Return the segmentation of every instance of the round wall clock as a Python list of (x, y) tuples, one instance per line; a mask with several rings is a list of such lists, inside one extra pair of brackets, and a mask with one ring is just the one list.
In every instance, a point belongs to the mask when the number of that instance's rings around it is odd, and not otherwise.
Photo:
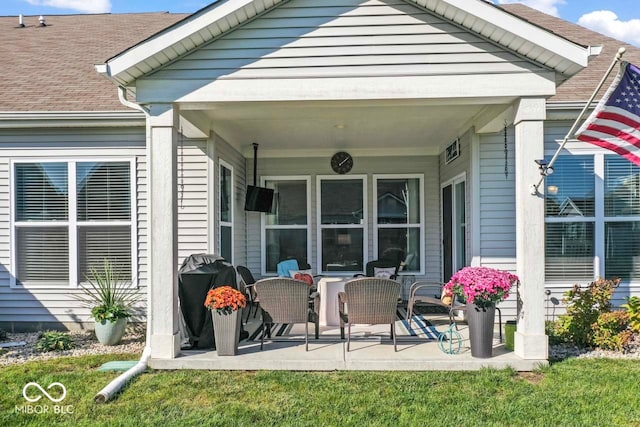
[(331, 166), (334, 172), (341, 174), (346, 174), (352, 169), (353, 165), (353, 158), (349, 153), (345, 152), (337, 152), (332, 156), (331, 161)]

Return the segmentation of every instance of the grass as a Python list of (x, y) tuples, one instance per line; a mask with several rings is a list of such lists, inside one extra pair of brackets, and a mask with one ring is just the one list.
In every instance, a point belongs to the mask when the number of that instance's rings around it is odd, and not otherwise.
[[(223, 426), (241, 425), (349, 426), (449, 426), (504, 425), (595, 426), (640, 425), (640, 362), (631, 360), (573, 359), (559, 362), (534, 373), (519, 373), (509, 370), (485, 370), (474, 372), (333, 372), (327, 373), (293, 372), (153, 371), (144, 374), (127, 387), (115, 401), (101, 405), (93, 403), (93, 396), (119, 373), (95, 371), (102, 364), (111, 360), (137, 359), (136, 355), (105, 355), (77, 358), (61, 358), (45, 362), (34, 362), (2, 368), (0, 372), (0, 426), (24, 425), (45, 426), (71, 425), (140, 426), (204, 425)], [(15, 407), (27, 404), (22, 395), (22, 388), (32, 380), (45, 387), (55, 381), (66, 385), (68, 397), (59, 405), (73, 405), (73, 414), (16, 414)], [(55, 405), (43, 397), (36, 405)]]

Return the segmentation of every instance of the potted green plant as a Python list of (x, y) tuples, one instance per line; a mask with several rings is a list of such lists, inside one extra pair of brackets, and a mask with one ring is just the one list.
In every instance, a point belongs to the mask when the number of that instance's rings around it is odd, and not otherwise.
[(83, 304), (91, 309), (91, 315), (95, 321), (95, 331), (98, 341), (104, 345), (117, 345), (123, 337), (128, 318), (132, 315), (133, 307), (139, 299), (139, 294), (137, 289), (131, 286), (131, 282), (121, 279), (117, 268), (112, 265), (108, 259), (104, 259), (102, 267), (98, 268), (91, 266), (89, 270), (89, 274), (85, 276), (87, 283), (80, 286), (84, 294), (76, 296)]

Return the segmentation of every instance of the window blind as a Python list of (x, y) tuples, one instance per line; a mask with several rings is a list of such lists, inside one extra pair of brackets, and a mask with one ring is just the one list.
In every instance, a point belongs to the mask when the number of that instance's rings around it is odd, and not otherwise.
[(618, 156), (605, 156), (605, 216), (609, 217), (616, 216), (633, 216), (640, 215), (640, 168), (627, 160)]
[(545, 215), (553, 217), (572, 217), (579, 216), (592, 218), (595, 214), (595, 195), (594, 162), (593, 156), (560, 156), (554, 166), (554, 173), (546, 178), (545, 183), (546, 187), (545, 198)]
[(69, 279), (68, 227), (25, 227), (16, 229), (17, 271), (17, 281), (24, 284), (29, 283), (36, 284), (40, 283), (68, 285)]
[(615, 278), (632, 279), (640, 277), (640, 221), (634, 222), (605, 222), (605, 278)]
[(592, 280), (594, 273), (594, 222), (566, 222), (561, 223), (546, 223), (546, 239), (545, 254), (546, 258), (545, 273), (546, 280)]
[(20, 163), (15, 165), (15, 218), (15, 222), (38, 221), (66, 221), (68, 217), (68, 175), (66, 163)]
[(131, 209), (130, 164), (126, 162), (83, 162), (76, 165), (77, 203), (77, 215), (78, 221), (94, 221), (127, 220), (131, 219)]
[(131, 267), (131, 230), (130, 226), (115, 225), (113, 226), (80, 226), (78, 229), (78, 277), (79, 281), (84, 282), (89, 273), (92, 266), (98, 269), (102, 266), (105, 258), (107, 258), (118, 273), (122, 280), (131, 280), (132, 276)]

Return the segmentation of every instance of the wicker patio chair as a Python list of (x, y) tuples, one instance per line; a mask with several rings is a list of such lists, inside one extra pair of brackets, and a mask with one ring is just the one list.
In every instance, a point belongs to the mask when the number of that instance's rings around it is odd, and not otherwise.
[[(345, 291), (338, 294), (339, 306), (341, 338), (344, 339), (344, 327), (346, 322), (348, 328), (347, 351), (350, 351), (351, 324), (389, 324), (391, 336), (394, 346), (394, 351), (397, 351), (395, 327), (397, 304), (401, 289), (401, 285), (393, 280), (382, 278), (356, 278), (345, 283)], [(348, 307), (345, 312), (345, 303)]]
[[(315, 322), (315, 338), (319, 339), (319, 294), (315, 293), (309, 294), (309, 287), (307, 283), (289, 278), (278, 277), (259, 280), (254, 285), (254, 289), (259, 300), (262, 313), (262, 324), (261, 351), (263, 348), (264, 338), (267, 333), (267, 326), (276, 323), (287, 323), (291, 324), (300, 323), (305, 323), (305, 350), (308, 351), (308, 321)], [(310, 297), (313, 301), (310, 308)]]

